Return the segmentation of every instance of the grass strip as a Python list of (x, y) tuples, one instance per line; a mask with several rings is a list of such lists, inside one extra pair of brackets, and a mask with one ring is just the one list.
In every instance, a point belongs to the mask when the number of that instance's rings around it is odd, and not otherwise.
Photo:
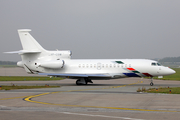
[(141, 88), (138, 88), (137, 92), (141, 92), (154, 93), (158, 93), (171, 94), (180, 94), (180, 87), (176, 87), (168, 88), (169, 87), (165, 88), (161, 88), (163, 87), (157, 88), (153, 88), (145, 89), (143, 86), (141, 90)]
[(31, 76), (33, 77), (27, 76), (0, 76), (0, 81), (46, 81), (57, 80), (61, 80), (65, 78), (55, 77), (50, 77), (52, 78), (48, 77), (37, 77)]
[(180, 94), (180, 87), (173, 87), (171, 88), (151, 88), (146, 91), (146, 92), (151, 93), (160, 93), (173, 94)]
[(22, 86), (24, 85), (20, 86), (15, 85), (9, 86), (2, 85), (1, 87), (0, 85), (0, 90), (7, 90), (20, 89), (31, 89), (44, 88), (56, 88), (61, 86), (51, 86), (47, 85), (41, 86)]

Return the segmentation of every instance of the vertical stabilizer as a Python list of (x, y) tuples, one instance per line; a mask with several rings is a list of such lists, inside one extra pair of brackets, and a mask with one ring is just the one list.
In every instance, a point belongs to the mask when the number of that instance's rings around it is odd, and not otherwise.
[(44, 49), (32, 36), (28, 33), (32, 30), (28, 29), (22, 29), (18, 30), (19, 35), (23, 49), (23, 50), (36, 51), (42, 51), (40, 52), (44, 51)]

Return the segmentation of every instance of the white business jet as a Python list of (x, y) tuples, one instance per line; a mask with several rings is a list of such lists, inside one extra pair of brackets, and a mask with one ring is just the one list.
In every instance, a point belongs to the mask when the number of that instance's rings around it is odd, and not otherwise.
[(84, 85), (88, 83), (92, 83), (91, 79), (92, 80), (105, 80), (121, 78), (130, 77), (151, 77), (151, 81), (150, 85), (153, 86), (153, 77), (157, 76), (161, 76), (170, 75), (175, 73), (175, 71), (167, 67), (160, 65), (157, 61), (145, 59), (71, 59), (71, 55), (72, 55), (71, 51), (49, 51), (44, 49), (29, 33), (32, 30), (26, 29), (20, 29), (18, 31), (21, 42), (23, 49), (24, 50), (9, 52), (5, 52), (8, 53), (17, 53), (21, 56), (22, 60), (17, 63), (18, 66), (23, 67), (26, 71), (28, 73), (33, 74), (37, 74), (50, 76), (63, 77), (74, 79), (77, 79), (76, 84), (79, 85)]

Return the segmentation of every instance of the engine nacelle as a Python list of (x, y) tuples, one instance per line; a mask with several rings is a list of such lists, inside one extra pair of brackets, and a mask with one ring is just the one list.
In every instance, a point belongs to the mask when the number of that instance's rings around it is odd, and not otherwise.
[(48, 68), (53, 69), (59, 69), (64, 67), (64, 60), (59, 60), (55, 61), (49, 61), (40, 63), (39, 66), (40, 67)]
[(72, 52), (70, 51), (61, 51), (60, 54), (61, 52), (61, 57), (64, 58), (71, 58), (72, 54)]
[(18, 63), (17, 61), (17, 66), (22, 67), (23, 67), (23, 63), (24, 62), (20, 61)]

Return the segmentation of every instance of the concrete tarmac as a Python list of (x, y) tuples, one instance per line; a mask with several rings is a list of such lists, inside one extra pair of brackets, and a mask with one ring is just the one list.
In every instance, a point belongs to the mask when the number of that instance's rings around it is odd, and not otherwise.
[(19, 85), (43, 85), (47, 84), (52, 85), (59, 85), (59, 88), (55, 88), (35, 89), (11, 90), (7, 91), (3, 90), (0, 91), (0, 120), (7, 120), (11, 119), (16, 120), (29, 120), (33, 119), (42, 120), (60, 120), (58, 119), (67, 120), (71, 119), (76, 120), (93, 120), (102, 120), (117, 119), (124, 120), (128, 119), (133, 120), (162, 120), (179, 119), (180, 115), (180, 95), (172, 94), (165, 94), (143, 93), (139, 93), (135, 91), (139, 88), (145, 87), (146, 89), (151, 88), (168, 87), (180, 87), (180, 81), (174, 81), (154, 80), (154, 85), (153, 87), (149, 85), (150, 81), (149, 79), (133, 78), (126, 78), (124, 79), (108, 80), (104, 80), (92, 81), (95, 83), (86, 85), (79, 86), (75, 85), (75, 80), (68, 79), (57, 81), (23, 81), (5, 82), (1, 81), (0, 85), (8, 85), (12, 84)]

